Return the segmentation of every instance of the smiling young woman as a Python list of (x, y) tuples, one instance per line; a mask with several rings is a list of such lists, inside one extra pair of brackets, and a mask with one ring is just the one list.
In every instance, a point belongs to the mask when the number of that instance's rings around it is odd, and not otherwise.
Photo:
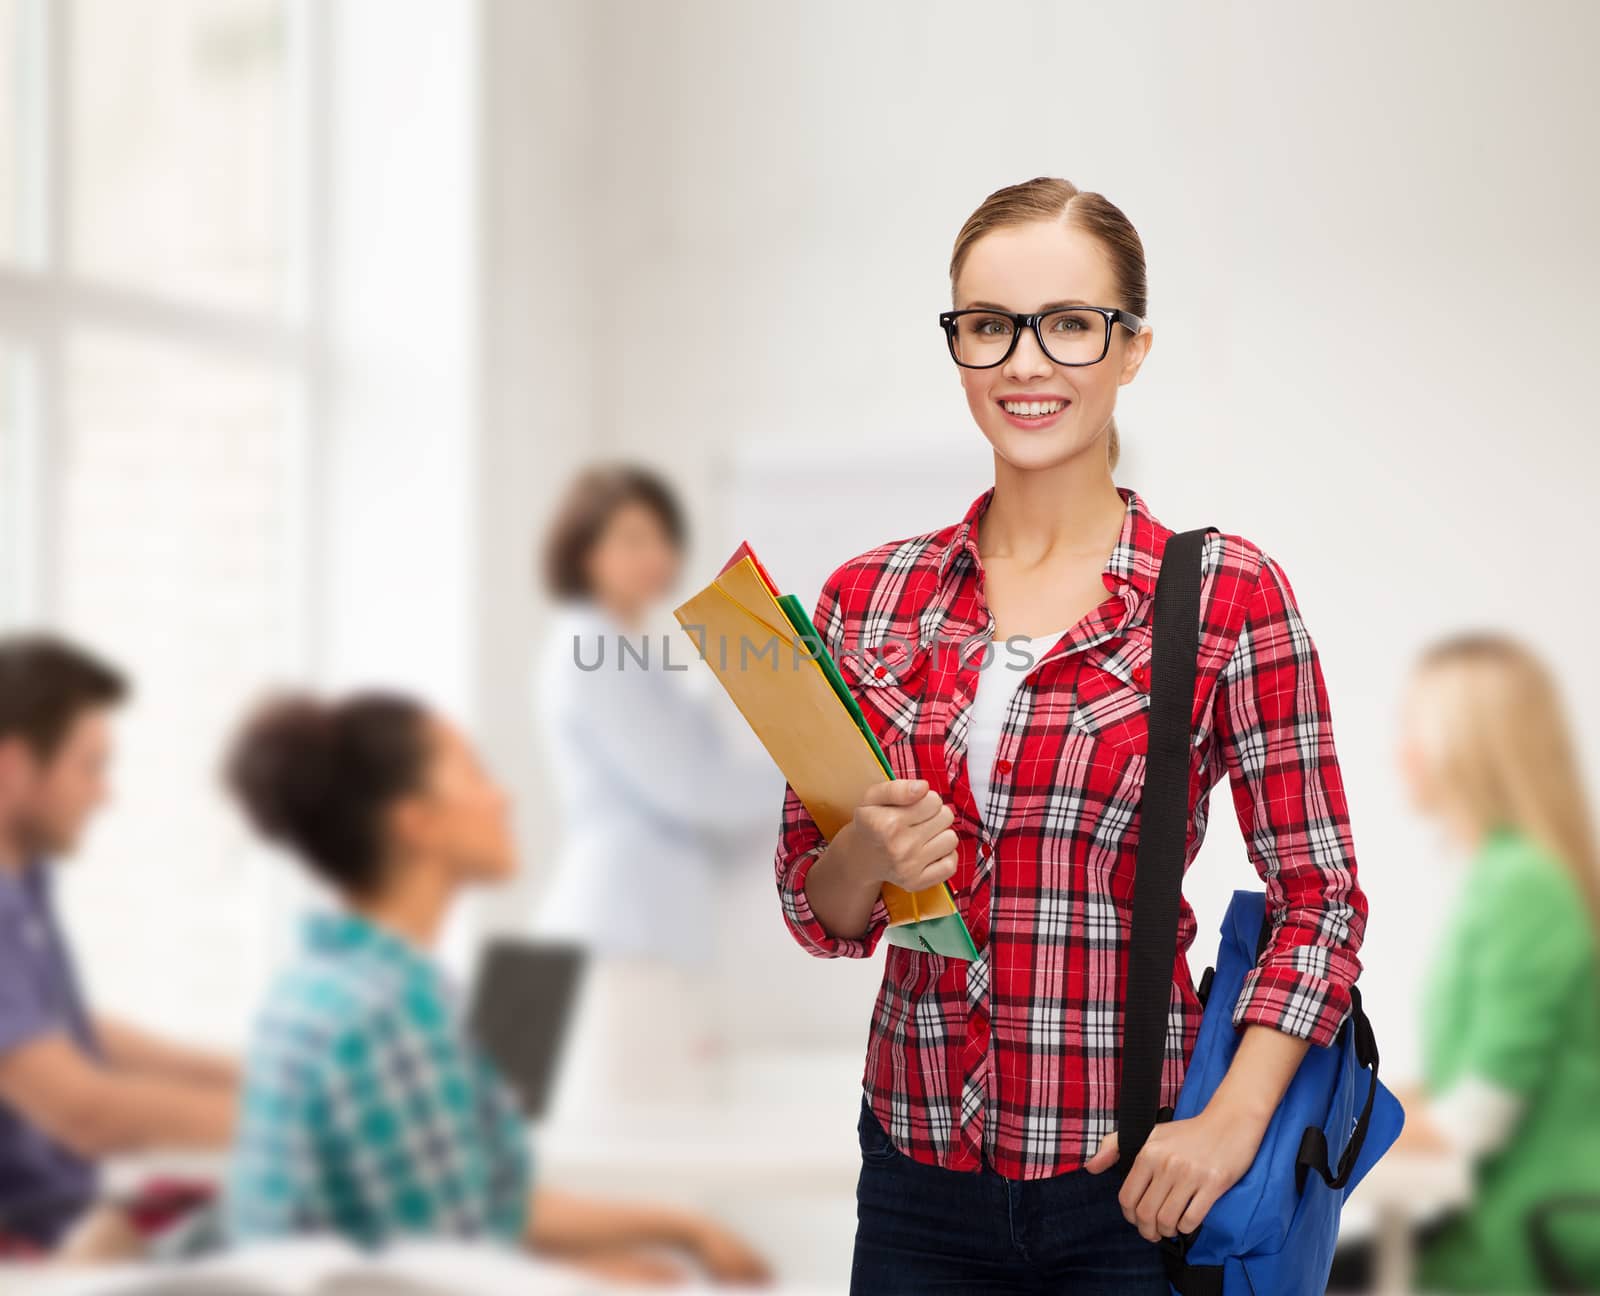
[[(1192, 1229), (1251, 1162), (1267, 1123), (1307, 1047), (1332, 1042), (1348, 1012), (1366, 920), (1322, 672), (1286, 574), (1259, 546), (1235, 534), (1212, 533), (1204, 548), (1186, 865), (1203, 840), (1210, 791), (1226, 770), (1247, 850), (1267, 890), (1273, 933), (1232, 1014), (1245, 1034), (1230, 1072), (1201, 1116), (1159, 1124), (1126, 1174), (1118, 1169), (1115, 1122), (1133, 877), (1147, 749), (1153, 595), (1167, 529), (1135, 491), (1115, 485), (1117, 390), (1136, 378), (1151, 349), (1142, 241), (1118, 207), (1061, 179), (1039, 178), (992, 193), (960, 230), (950, 265), (952, 308), (939, 317), (973, 420), (992, 447), (995, 479), (954, 524), (885, 543), (840, 564), (824, 584), (814, 618), (883, 746), (896, 777), (869, 790), (850, 823), (826, 841), (790, 786), (774, 865), (785, 919), (796, 939), (817, 957), (869, 957), (886, 931), (885, 880), (914, 891), (949, 880), (978, 951), (971, 962), (891, 944), (870, 1028), (859, 1128), (862, 1158), (852, 1290), (862, 1292), (1054, 1290), (1167, 1292), (1157, 1239)], [(1196, 918), (1183, 903), (1170, 1004), (1162, 1103), (1174, 1103), (1202, 1015), (1186, 962)]]

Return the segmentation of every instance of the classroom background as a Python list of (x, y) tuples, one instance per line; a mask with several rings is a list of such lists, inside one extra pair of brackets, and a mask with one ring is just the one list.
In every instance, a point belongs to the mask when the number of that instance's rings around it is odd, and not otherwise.
[[(1116, 474), (1176, 529), (1211, 524), (1254, 538), (1289, 571), (1325, 671), (1371, 921), (1361, 979), (1389, 1078), (1417, 1078), (1420, 982), (1454, 877), (1438, 841), (1402, 804), (1393, 755), (1398, 688), (1419, 647), (1463, 624), (1505, 628), (1538, 649), (1561, 677), (1588, 769), (1597, 768), (1600, 677), (1586, 668), (1600, 623), (1584, 572), (1600, 465), (1592, 400), (1600, 262), (1595, 255), (1598, 6), (1586, 3), (1073, 5), (595, 0), (0, 0), (0, 629), (47, 623), (92, 644), (131, 672), (138, 695), (120, 720), (115, 802), (64, 877), (66, 914), (91, 995), (108, 1008), (195, 1042), (236, 1047), (307, 895), (215, 791), (216, 754), (245, 703), (271, 682), (404, 686), (459, 717), (513, 795), (524, 872), (513, 888), (463, 908), (446, 941), (451, 964), (466, 970), (486, 937), (529, 930), (561, 830), (536, 736), (530, 665), (550, 612), (535, 579), (536, 540), (571, 476), (598, 459), (648, 464), (677, 487), (692, 519), (685, 598), (745, 539), (808, 607), (832, 567), (875, 543), (955, 522), (993, 471), (935, 324), (959, 222), (992, 189), (1036, 175), (1060, 175), (1121, 205), (1145, 239), (1156, 347), (1118, 403), (1124, 455)], [(783, 781), (772, 772), (769, 825), (731, 849), (715, 919), (719, 1053), (704, 1101), (671, 1117), (621, 1113), (607, 1141), (548, 1132), (548, 1158), (571, 1182), (694, 1201), (756, 1238), (787, 1281), (843, 1290), (854, 1223), (854, 1109), (878, 962), (812, 961), (783, 929), (771, 876)], [(1256, 884), (1224, 789), (1189, 885), (1204, 963), (1229, 892)]]

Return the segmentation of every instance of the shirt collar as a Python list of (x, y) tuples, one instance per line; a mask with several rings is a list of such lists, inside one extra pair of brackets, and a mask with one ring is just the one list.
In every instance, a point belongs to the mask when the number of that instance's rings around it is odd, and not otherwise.
[(9, 895), (30, 906), (40, 906), (48, 902), (50, 880), (47, 863), (44, 859), (35, 857), (26, 861), (20, 870), (0, 869), (0, 901)]
[(620, 633), (620, 626), (603, 606), (592, 600), (575, 598), (556, 603), (552, 622), (560, 630), (575, 633), (599, 633), (603, 634)]
[(436, 965), (423, 951), (396, 933), (351, 910), (316, 912), (305, 916), (302, 931), (305, 948), (316, 953), (336, 955), (366, 955), (384, 964), (409, 972), (432, 975)]
[[(1116, 487), (1126, 507), (1121, 533), (1102, 573), (1102, 579), (1108, 591), (1115, 593), (1122, 586), (1128, 586), (1142, 596), (1153, 596), (1161, 547), (1168, 530), (1150, 512), (1142, 498), (1132, 488)], [(941, 583), (956, 554), (965, 549), (977, 567), (976, 525), (992, 498), (995, 488), (991, 486), (972, 502), (940, 555), (938, 574)]]

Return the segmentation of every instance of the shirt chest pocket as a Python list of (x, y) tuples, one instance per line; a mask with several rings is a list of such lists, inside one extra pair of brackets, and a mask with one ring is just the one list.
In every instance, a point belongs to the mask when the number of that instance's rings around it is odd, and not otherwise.
[[(1148, 753), (1148, 721), (1154, 681), (1152, 631), (1148, 624), (1137, 628), (1125, 639), (1088, 649), (1079, 674), (1070, 731), (1140, 754)], [(1212, 739), (1213, 721), (1209, 708), (1191, 704), (1190, 757), (1203, 761)], [(1197, 700), (1208, 687), (1197, 674)]]
[(930, 646), (892, 639), (873, 649), (859, 648), (842, 655), (838, 666), (875, 737), (894, 763), (890, 747), (916, 737), (932, 719), (932, 705), (928, 695), (933, 651)]
[(1115, 643), (1099, 645), (1087, 651), (1078, 676), (1070, 726), (1072, 731), (1140, 754), (1147, 753), (1150, 699), (1152, 642), (1148, 625)]

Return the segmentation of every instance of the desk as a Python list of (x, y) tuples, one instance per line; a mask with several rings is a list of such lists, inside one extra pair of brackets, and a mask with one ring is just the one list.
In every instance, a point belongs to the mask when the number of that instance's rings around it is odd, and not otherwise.
[[(329, 1284), (342, 1296), (399, 1296), (402, 1291), (452, 1292), (460, 1296), (640, 1296), (661, 1291), (660, 1286), (607, 1281), (567, 1267), (512, 1257), (497, 1257), (465, 1248), (404, 1251), (386, 1256), (345, 1258), (325, 1250), (321, 1240), (311, 1239), (285, 1245), (273, 1244), (183, 1266), (120, 1264), (72, 1269), (0, 1265), (0, 1296), (170, 1296), (179, 1289), (187, 1296), (212, 1296), (225, 1290), (291, 1296), (315, 1296), (335, 1275), (343, 1279)], [(681, 1296), (727, 1296), (734, 1291), (761, 1292), (763, 1296), (839, 1296), (838, 1289), (782, 1284), (769, 1288), (730, 1288), (692, 1279), (687, 1285), (667, 1289)], [(370, 1280), (355, 1282), (356, 1275), (373, 1275)]]
[[(699, 1106), (618, 1109), (604, 1125), (569, 1124), (535, 1129), (529, 1134), (540, 1180), (586, 1191), (625, 1188), (632, 1194), (787, 1190), (807, 1193), (853, 1192), (860, 1165), (855, 1125), (858, 1096), (851, 1093), (847, 1111), (820, 1113), (812, 1107), (798, 1110), (738, 1105), (719, 1109)], [(105, 1167), (105, 1187), (114, 1192), (129, 1189), (155, 1174), (220, 1180), (227, 1166), (224, 1154), (162, 1152), (111, 1160)]]
[(633, 1106), (613, 1110), (607, 1118), (559, 1123), (536, 1129), (530, 1137), (537, 1173), (542, 1183), (589, 1195), (654, 1201), (707, 1212), (754, 1242), (785, 1277), (839, 1293), (847, 1291), (855, 1228), (855, 1187), (861, 1164), (856, 1131), (861, 1091), (852, 1081), (789, 1102), (780, 1097), (764, 1103), (747, 1094), (732, 1094), (724, 1104)]
[[(814, 1091), (806, 1099), (760, 1103), (750, 1094), (735, 1094), (726, 1104), (666, 1105), (614, 1110), (603, 1123), (551, 1125), (530, 1135), (541, 1181), (575, 1191), (692, 1204), (711, 1209), (760, 1243), (780, 1269), (824, 1284), (847, 1271), (853, 1228), (853, 1192), (860, 1161), (854, 1132), (860, 1094), (850, 1085)], [(1359, 1185), (1343, 1218), (1348, 1232), (1370, 1232), (1375, 1241), (1377, 1292), (1409, 1291), (1414, 1262), (1414, 1230), (1430, 1217), (1471, 1200), (1471, 1173), (1464, 1159), (1390, 1151)], [(221, 1170), (220, 1157), (166, 1156), (115, 1165), (111, 1178), (128, 1182), (156, 1170), (212, 1177)], [(809, 1220), (805, 1237), (799, 1237), (791, 1226), (798, 1213)]]
[(1341, 1221), (1355, 1232), (1370, 1230), (1375, 1244), (1374, 1292), (1386, 1293), (1411, 1292), (1415, 1259), (1414, 1232), (1420, 1224), (1446, 1210), (1470, 1203), (1473, 1179), (1467, 1159), (1448, 1155), (1407, 1153), (1392, 1150), (1382, 1157), (1356, 1188)]
[[(856, 1132), (860, 1088), (850, 1080), (815, 1091), (761, 1102), (753, 1092), (731, 1092), (724, 1103), (638, 1105), (614, 1109), (603, 1118), (537, 1126), (529, 1134), (538, 1182), (568, 1191), (616, 1200), (647, 1201), (706, 1211), (752, 1241), (789, 1281), (807, 1284), (806, 1291), (841, 1293), (847, 1288), (854, 1229), (854, 1189), (860, 1166)], [(223, 1157), (210, 1155), (163, 1154), (119, 1160), (108, 1167), (107, 1187), (124, 1188), (156, 1173), (216, 1179), (226, 1168)]]
[(626, 1185), (630, 1191), (779, 1191), (799, 1193), (853, 1193), (860, 1164), (856, 1130), (859, 1094), (848, 1090), (839, 1111), (810, 1105), (790, 1107), (736, 1103), (725, 1107), (693, 1106), (617, 1109), (604, 1123), (559, 1125), (535, 1130), (531, 1145), (549, 1182), (596, 1188)]

